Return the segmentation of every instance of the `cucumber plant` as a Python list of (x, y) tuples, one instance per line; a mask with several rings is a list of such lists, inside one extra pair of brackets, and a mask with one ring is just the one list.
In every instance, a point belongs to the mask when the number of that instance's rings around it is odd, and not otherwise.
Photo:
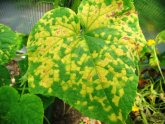
[[(22, 93), (20, 93), (14, 88), (9, 86), (11, 83), (10, 73), (6, 67), (7, 63), (11, 61), (16, 55), (16, 51), (19, 50), (22, 45), (22, 40), (23, 36), (19, 33), (14, 32), (11, 28), (2, 24), (0, 24), (0, 123), (3, 124), (12, 124), (10, 123), (17, 124), (33, 124), (33, 123), (37, 124), (41, 124), (43, 121), (44, 112), (43, 105), (41, 100), (38, 96), (31, 94), (30, 93), (26, 94), (23, 93), (24, 89), (23, 88)], [(21, 70), (21, 75), (23, 72), (23, 70)]]
[[(26, 75), (28, 75), (28, 89), (31, 95), (28, 97), (34, 97), (35, 95), (31, 96), (33, 94), (40, 94), (48, 96), (54, 96), (61, 99), (78, 110), (83, 114), (89, 117), (113, 124), (124, 123), (132, 107), (136, 93), (138, 81), (138, 76), (135, 72), (138, 65), (139, 58), (143, 53), (145, 44), (145, 39), (141, 31), (138, 20), (138, 17), (133, 4), (133, 0), (82, 0), (78, 10), (77, 14), (71, 9), (63, 7), (59, 7), (48, 12), (35, 24), (29, 36), (27, 44), (28, 56), (28, 69)], [(8, 90), (6, 87), (2, 87), (1, 91)], [(40, 109), (41, 114), (36, 117), (41, 117), (42, 113)], [(0, 108), (5, 104), (1, 103)], [(0, 92), (3, 97), (4, 92)], [(22, 99), (20, 99), (21, 104), (23, 104)], [(37, 98), (35, 103), (39, 102)], [(40, 124), (39, 120), (36, 124)], [(22, 94), (21, 98), (25, 96)]]

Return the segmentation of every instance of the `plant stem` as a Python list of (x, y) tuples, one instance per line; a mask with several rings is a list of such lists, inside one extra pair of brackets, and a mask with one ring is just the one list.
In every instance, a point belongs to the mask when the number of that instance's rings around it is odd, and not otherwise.
[(139, 65), (137, 65), (137, 70), (138, 76), (140, 79), (140, 70)]
[(47, 123), (47, 124), (51, 124), (50, 123), (47, 117), (44, 115), (44, 118)]
[(148, 124), (148, 122), (145, 115), (142, 111), (141, 109), (141, 115), (143, 119), (144, 124)]
[(70, 111), (72, 107), (70, 106), (65, 113), (66, 114)]
[(65, 102), (63, 102), (63, 115), (62, 113), (63, 117), (65, 115), (66, 107)]
[(24, 84), (22, 90), (21, 97), (23, 95), (25, 90), (26, 84)]
[(159, 61), (157, 56), (155, 46), (154, 48), (154, 54), (158, 68), (161, 75), (163, 79), (164, 84), (165, 83), (165, 79), (160, 67)]

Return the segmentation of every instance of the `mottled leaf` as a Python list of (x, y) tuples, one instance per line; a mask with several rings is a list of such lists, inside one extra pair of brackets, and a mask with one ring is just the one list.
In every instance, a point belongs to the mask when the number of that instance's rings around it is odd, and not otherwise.
[(29, 37), (28, 44), (29, 65), (28, 72), (28, 78), (30, 90), (33, 93), (38, 93), (56, 96), (77, 109), (85, 115), (109, 123), (123, 123), (125, 120), (132, 107), (136, 93), (138, 78), (135, 73), (135, 68), (138, 61), (138, 56), (141, 52), (144, 45), (145, 40), (138, 23), (138, 18), (133, 7), (133, 3), (129, 0), (83, 0), (79, 8), (77, 16), (72, 10), (65, 8), (58, 8), (45, 14), (34, 27)]
[(13, 88), (11, 87), (5, 86), (0, 88), (0, 120), (1, 124), (42, 124), (43, 122), (43, 117), (44, 113), (43, 106), (41, 100), (37, 96), (29, 94), (26, 94), (21, 97), (19, 95), (17, 91)]
[(17, 38), (18, 38), (15, 32), (13, 31), (8, 27), (2, 24), (0, 24), (0, 65), (6, 64), (8, 62), (15, 56), (17, 48)]

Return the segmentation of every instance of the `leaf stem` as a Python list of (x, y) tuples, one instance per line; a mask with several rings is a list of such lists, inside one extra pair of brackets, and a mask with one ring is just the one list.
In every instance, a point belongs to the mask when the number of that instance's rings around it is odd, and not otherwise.
[(140, 112), (143, 119), (144, 124), (148, 124), (148, 122), (145, 115), (142, 110)]
[(50, 123), (47, 117), (44, 115), (44, 118), (47, 123), (47, 124), (51, 124)]
[(24, 84), (22, 90), (21, 97), (23, 95), (25, 90), (26, 84)]
[(66, 114), (70, 111), (72, 107), (70, 106), (65, 113)]
[(154, 54), (156, 61), (158, 69), (163, 79), (164, 84), (165, 83), (165, 79), (161, 69), (160, 66), (159, 61), (157, 56), (155, 47), (152, 49), (154, 50)]
[(63, 115), (62, 113), (63, 117), (65, 115), (66, 107), (64, 100), (63, 103)]

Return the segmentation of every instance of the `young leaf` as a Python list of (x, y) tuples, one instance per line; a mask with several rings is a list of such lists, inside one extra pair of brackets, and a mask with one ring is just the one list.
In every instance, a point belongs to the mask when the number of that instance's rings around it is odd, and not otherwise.
[(34, 95), (28, 94), (23, 95), (20, 99), (20, 97), (18, 93), (14, 88), (6, 86), (0, 88), (0, 120), (1, 124), (12, 124), (10, 123), (17, 124), (42, 124), (43, 122), (43, 117), (44, 113), (43, 106), (41, 101), (38, 97)]
[(23, 48), (25, 45), (26, 47), (28, 36), (28, 35), (20, 33), (16, 33), (16, 34), (18, 38), (17, 43), (18, 41), (17, 49), (19, 50)]
[(80, 5), (81, 1), (82, 0), (73, 0), (73, 3), (71, 7), (72, 10), (77, 13), (79, 5)]
[(8, 62), (15, 56), (17, 48), (17, 38), (18, 38), (15, 32), (13, 31), (8, 27), (2, 24), (0, 24), (0, 65), (6, 64)]
[(28, 58), (27, 57), (25, 58), (20, 61), (18, 61), (19, 69), (20, 67), (21, 76), (22, 76), (27, 72), (28, 66)]
[(138, 78), (135, 73), (135, 68), (138, 61), (138, 56), (141, 52), (145, 43), (145, 40), (138, 23), (138, 19), (133, 6), (131, 0), (98, 0), (83, 0), (79, 7), (78, 14), (77, 16), (72, 10), (65, 8), (58, 8), (45, 14), (34, 27), (28, 39), (28, 53), (29, 57), (28, 80), (31, 93), (37, 93), (56, 96), (77, 109), (85, 115), (109, 123), (123, 123), (125, 120), (132, 107), (136, 93)]
[(164, 30), (162, 31), (157, 35), (156, 40), (158, 43), (156, 44), (165, 43), (165, 30)]

